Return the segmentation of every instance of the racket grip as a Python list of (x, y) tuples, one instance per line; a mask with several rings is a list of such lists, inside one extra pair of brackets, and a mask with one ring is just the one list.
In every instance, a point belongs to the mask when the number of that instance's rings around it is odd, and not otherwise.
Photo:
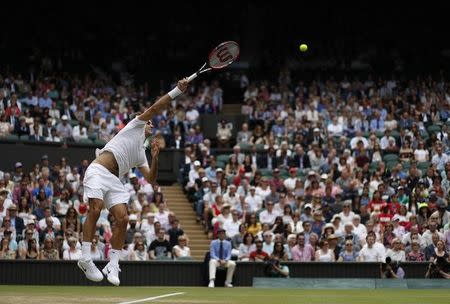
[(198, 76), (198, 75), (199, 74), (196, 73), (192, 74), (192, 75), (188, 77), (187, 81), (190, 82)]

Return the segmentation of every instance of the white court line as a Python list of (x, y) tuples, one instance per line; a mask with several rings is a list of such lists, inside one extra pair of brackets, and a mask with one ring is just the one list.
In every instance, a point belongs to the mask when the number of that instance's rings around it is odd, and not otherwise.
[(142, 302), (150, 301), (162, 298), (164, 298), (179, 295), (186, 294), (183, 292), (177, 292), (179, 293), (174, 293), (168, 294), (152, 297), (147, 298), (138, 300), (131, 301), (125, 302), (121, 302), (117, 304), (130, 304)]

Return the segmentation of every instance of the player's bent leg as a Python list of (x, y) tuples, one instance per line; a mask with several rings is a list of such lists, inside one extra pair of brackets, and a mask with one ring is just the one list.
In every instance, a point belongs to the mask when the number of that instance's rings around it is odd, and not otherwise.
[(128, 213), (126, 204), (116, 204), (109, 209), (110, 213), (115, 217), (115, 223), (112, 228), (113, 234), (111, 238), (111, 244), (112, 248), (110, 252), (110, 261), (105, 267), (102, 271), (105, 276), (107, 276), (107, 280), (112, 284), (117, 286), (120, 285), (119, 272), (121, 271), (119, 265), (119, 260), (121, 252), (125, 242), (127, 225), (128, 223)]
[(95, 233), (96, 223), (100, 215), (100, 213), (103, 207), (103, 200), (94, 198), (89, 198), (89, 209), (87, 217), (83, 227), (82, 258), (78, 262), (78, 266), (85, 274), (88, 279), (92, 281), (98, 282), (103, 280), (103, 275), (98, 269), (93, 262), (90, 255), (91, 245)]

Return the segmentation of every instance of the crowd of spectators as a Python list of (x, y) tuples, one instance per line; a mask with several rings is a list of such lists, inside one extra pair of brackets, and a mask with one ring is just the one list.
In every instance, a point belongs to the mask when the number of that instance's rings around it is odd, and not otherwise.
[[(150, 105), (152, 101), (160, 95), (165, 93), (168, 88), (162, 87), (151, 91), (148, 85), (121, 84), (117, 85), (111, 79), (104, 75), (96, 74), (88, 75), (81, 79), (77, 76), (64, 73), (55, 73), (47, 77), (31, 74), (26, 78), (20, 74), (8, 74), (0, 76), (0, 138), (37, 142), (76, 143), (94, 144), (102, 145), (111, 139), (130, 119), (136, 112), (140, 112)], [(162, 147), (184, 148), (184, 143), (197, 143), (203, 139), (203, 135), (199, 127), (199, 115), (204, 113), (215, 114), (222, 108), (223, 100), (223, 92), (218, 81), (213, 81), (209, 84), (205, 81), (196, 85), (192, 85), (188, 94), (174, 102), (169, 109), (154, 119), (155, 134), (160, 140)]]
[[(0, 259), (78, 260), (81, 256), (81, 243), (83, 231), (83, 224), (87, 216), (88, 204), (83, 201), (83, 176), (89, 164), (87, 160), (83, 160), (79, 166), (70, 166), (65, 158), (55, 163), (51, 163), (45, 154), (41, 159), (30, 171), (26, 170), (20, 162), (15, 163), (15, 172), (0, 172)], [(165, 199), (160, 186), (151, 187), (137, 171), (131, 172), (121, 179), (130, 194), (129, 209), (129, 221), (125, 243), (120, 260), (154, 260), (191, 259), (188, 238), (175, 214), (170, 211), (169, 204)], [(92, 241), (91, 254), (94, 260), (105, 260), (109, 258), (110, 240), (116, 219), (104, 208), (98, 221), (94, 239)]]
[[(238, 132), (233, 152), (225, 154), (203, 135), (198, 123), (200, 114), (218, 112), (222, 105), (222, 91), (217, 81), (191, 87), (189, 94), (175, 101), (170, 109), (154, 119), (155, 131), (167, 147), (184, 149), (185, 153), (181, 166), (180, 179), (197, 215), (211, 239), (222, 228), (231, 242), (233, 258), (242, 261), (254, 261), (270, 259), (300, 261), (385, 261), (386, 256), (395, 261), (432, 261), (443, 255), (447, 260), (450, 247), (449, 177), (450, 170), (448, 125), (450, 96), (448, 83), (443, 79), (428, 78), (406, 81), (395, 79), (350, 79), (303, 82), (294, 82), (288, 70), (282, 70), (276, 82), (250, 80), (243, 74), (241, 80), (243, 98), (242, 113), (247, 119)], [(101, 78), (80, 78), (65, 75), (25, 80), (18, 74), (1, 78), (0, 109), (2, 116), (0, 129), (3, 136), (25, 136), (28, 140), (79, 141), (83, 138), (107, 141), (128, 122), (130, 115), (150, 105), (148, 87), (116, 86)], [(46, 156), (27, 173), (20, 162), (16, 163), (14, 172), (2, 172), (0, 202), (2, 243), (0, 252), (3, 257), (28, 258), (49, 256), (71, 259), (79, 256), (79, 242), (87, 206), (82, 201), (82, 176), (89, 162), (85, 161), (78, 167), (70, 167), (64, 158), (57, 164), (50, 165)], [(130, 221), (123, 259), (149, 259), (189, 255), (186, 236), (180, 230), (180, 224), (168, 209), (162, 193), (156, 191), (139, 176), (139, 172), (132, 172), (122, 180), (130, 190)], [(113, 220), (104, 210), (93, 247), (99, 258), (106, 258)], [(227, 141), (217, 140), (217, 147), (230, 144), (230, 129), (238, 127), (221, 120), (217, 133), (226, 135)]]
[(448, 261), (450, 242), (449, 182), (450, 178), (449, 140), (450, 86), (445, 79), (419, 78), (405, 82), (397, 78), (375, 79), (369, 75), (364, 79), (318, 80), (308, 83), (293, 80), (289, 70), (282, 70), (276, 82), (264, 81), (250, 81), (244, 74), (241, 79), (243, 95), (242, 113), (247, 119), (237, 134), (236, 143), (231, 154), (212, 149), (203, 143), (186, 147), (181, 172), (184, 189), (209, 237), (214, 239), (221, 228), (233, 245), (232, 256), (240, 261), (265, 261), (269, 259), (284, 261), (318, 261), (329, 262), (356, 261), (385, 263), (387, 256), (393, 261), (433, 261), (442, 256)]

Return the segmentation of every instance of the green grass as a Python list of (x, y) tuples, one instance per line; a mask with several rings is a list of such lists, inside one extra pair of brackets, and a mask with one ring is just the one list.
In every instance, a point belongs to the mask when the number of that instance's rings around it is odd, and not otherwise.
[(171, 293), (184, 292), (184, 294), (140, 303), (172, 303), (176, 304), (199, 303), (233, 304), (238, 303), (252, 304), (279, 303), (285, 304), (290, 303), (343, 303), (347, 304), (356, 303), (368, 304), (373, 303), (379, 304), (384, 303), (440, 303), (450, 303), (450, 290), (444, 289), (404, 290), (394, 289), (352, 290), (313, 290), (291, 289), (271, 289), (239, 288), (228, 289), (222, 288), (209, 289), (205, 287), (190, 288), (182, 287), (121, 287), (49, 286), (32, 286), (2, 285), (0, 289), (0, 303), (28, 304), (41, 303), (117, 303), (142, 299)]

